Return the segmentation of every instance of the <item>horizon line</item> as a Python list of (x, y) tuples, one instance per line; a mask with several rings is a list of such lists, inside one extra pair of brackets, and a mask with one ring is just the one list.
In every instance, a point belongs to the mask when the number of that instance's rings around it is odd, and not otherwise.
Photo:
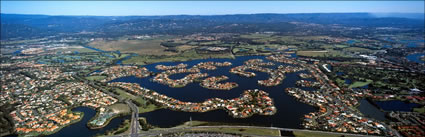
[(425, 14), (425, 11), (424, 13), (418, 12), (307, 12), (281, 13), (272, 13), (266, 12), (262, 13), (258, 12), (260, 13), (241, 13), (221, 14), (177, 14), (157, 15), (71, 15), (51, 14), (36, 14), (16, 13), (0, 13), (1, 14), (6, 14), (25, 15), (30, 15), (49, 16), (97, 16), (101, 17), (116, 16), (114, 17), (120, 16), (124, 16), (122, 17), (129, 16), (218, 16), (237, 15), (246, 15), (265, 14), (344, 14), (357, 13), (376, 14)]

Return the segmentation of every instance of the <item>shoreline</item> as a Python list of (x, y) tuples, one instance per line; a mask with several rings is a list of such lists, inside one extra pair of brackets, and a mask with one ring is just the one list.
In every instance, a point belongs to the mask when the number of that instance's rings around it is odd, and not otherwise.
[[(107, 126), (108, 124), (109, 126), (110, 121), (111, 121), (116, 118), (122, 117), (132, 114), (130, 113), (120, 113), (122, 114), (117, 114), (107, 119), (103, 125), (99, 126), (95, 126), (90, 124), (90, 122), (87, 122), (86, 126), (90, 129), (92, 130), (99, 129), (100, 129)], [(92, 121), (98, 114), (97, 112), (96, 115), (91, 119), (88, 121)]]
[[(83, 118), (85, 114), (84, 112), (76, 111), (80, 113), (80, 118), (76, 120), (71, 121), (69, 124), (65, 125), (59, 127), (53, 131), (49, 132), (37, 132), (33, 133), (31, 132), (23, 134), (20, 134), (18, 133), (15, 135), (20, 136), (22, 135), (27, 136), (46, 136), (54, 134), (60, 131), (64, 128), (72, 125), (76, 123), (81, 121)], [(10, 134), (8, 135), (12, 135), (14, 134)]]

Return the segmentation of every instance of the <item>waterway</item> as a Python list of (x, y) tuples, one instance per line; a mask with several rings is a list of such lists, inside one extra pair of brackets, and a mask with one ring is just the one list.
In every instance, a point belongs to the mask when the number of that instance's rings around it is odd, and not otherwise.
[(375, 104), (381, 108), (382, 109), (386, 111), (402, 111), (411, 112), (413, 109), (414, 108), (420, 107), (420, 105), (415, 103), (407, 103), (402, 101), (396, 100), (392, 100), (388, 101), (375, 101)]
[[(296, 87), (295, 82), (300, 79), (297, 75), (302, 72), (307, 73), (310, 72), (303, 71), (295, 73), (288, 73), (282, 84), (274, 87), (267, 87), (258, 85), (256, 81), (266, 79), (269, 77), (267, 73), (255, 72), (258, 76), (251, 78), (242, 77), (229, 72), (230, 68), (237, 66), (242, 65), (244, 61), (251, 59), (258, 58), (268, 61), (262, 56), (245, 56), (234, 59), (211, 59), (195, 60), (183, 62), (167, 62), (145, 65), (150, 71), (157, 72), (161, 72), (155, 69), (155, 66), (160, 64), (165, 65), (176, 65), (180, 63), (188, 64), (188, 68), (200, 62), (210, 61), (221, 62), (227, 61), (232, 62), (233, 66), (224, 67), (220, 67), (216, 70), (201, 70), (211, 76), (216, 76), (225, 75), (229, 77), (226, 81), (239, 83), (239, 87), (233, 89), (228, 91), (212, 90), (206, 89), (199, 86), (199, 83), (192, 83), (182, 88), (173, 88), (151, 81), (152, 77), (144, 78), (138, 78), (133, 76), (120, 78), (110, 81), (113, 82), (122, 82), (137, 83), (144, 87), (177, 99), (182, 101), (201, 102), (210, 98), (215, 98), (230, 99), (239, 97), (246, 89), (260, 89), (266, 91), (273, 100), (277, 109), (277, 113), (272, 116), (255, 115), (251, 117), (242, 119), (234, 118), (228, 115), (226, 111), (222, 110), (218, 110), (202, 113), (194, 113), (174, 111), (166, 109), (157, 110), (149, 113), (140, 114), (141, 117), (146, 117), (148, 122), (153, 125), (161, 127), (170, 127), (178, 125), (192, 118), (192, 120), (234, 123), (246, 125), (271, 126), (289, 128), (301, 128), (302, 119), (305, 114), (316, 111), (317, 109), (306, 104), (298, 102), (292, 97), (288, 95), (284, 92), (284, 89), (290, 87)], [(174, 75), (171, 75), (170, 78), (175, 79), (184, 77), (186, 74), (178, 74)], [(307, 90), (311, 90), (311, 88), (301, 88)], [(276, 67), (281, 63), (275, 63)]]
[[(73, 112), (84, 112), (84, 116), (81, 120), (77, 122), (67, 126), (61, 129), (57, 132), (53, 134), (45, 136), (48, 137), (89, 137), (98, 135), (103, 134), (107, 131), (116, 128), (118, 128), (121, 123), (126, 119), (130, 119), (130, 116), (117, 117), (117, 118), (112, 119), (108, 125), (102, 128), (98, 129), (89, 129), (87, 126), (88, 121), (93, 117), (96, 115), (96, 111), (94, 109), (87, 107), (77, 107), (72, 109)], [(17, 135), (9, 135), (5, 137), (17, 137)]]
[(49, 137), (63, 137), (67, 136), (84, 137), (94, 136), (97, 134), (102, 134), (109, 130), (119, 127), (119, 126), (125, 119), (129, 119), (129, 116), (120, 117), (112, 119), (108, 125), (102, 128), (98, 129), (89, 129), (87, 126), (88, 121), (94, 116), (96, 115), (96, 111), (94, 109), (86, 107), (78, 107), (73, 109), (72, 110), (72, 111), (77, 112), (84, 112), (84, 117), (78, 122), (63, 128), (58, 132), (51, 135), (46, 136)]
[(363, 99), (358, 102), (360, 102), (360, 106), (359, 104), (358, 108), (363, 115), (367, 117), (382, 121), (383, 121), (387, 120), (385, 116), (385, 112), (383, 112), (376, 107), (367, 100), (365, 99)]
[[(158, 92), (182, 101), (201, 102), (210, 98), (217, 98), (230, 99), (239, 97), (246, 89), (260, 89), (266, 91), (273, 100), (277, 109), (277, 114), (270, 116), (265, 116), (256, 114), (251, 117), (242, 119), (230, 117), (225, 110), (216, 110), (203, 113), (185, 112), (174, 111), (166, 109), (162, 109), (147, 113), (139, 114), (140, 117), (146, 117), (148, 122), (153, 125), (161, 127), (170, 127), (178, 125), (191, 119), (193, 120), (217, 122), (234, 123), (244, 125), (270, 126), (286, 128), (302, 128), (301, 126), (303, 115), (316, 111), (318, 109), (308, 105), (297, 101), (292, 97), (285, 93), (284, 89), (290, 87), (296, 87), (295, 82), (301, 79), (297, 75), (300, 73), (310, 73), (306, 71), (302, 71), (295, 73), (287, 73), (283, 83), (277, 86), (271, 87), (259, 86), (256, 81), (266, 79), (269, 77), (267, 73), (255, 72), (258, 76), (251, 78), (242, 77), (229, 72), (230, 68), (237, 66), (242, 65), (244, 61), (251, 59), (258, 58), (268, 61), (262, 56), (244, 56), (233, 59), (206, 59), (181, 62), (165, 62), (146, 65), (143, 66), (154, 72), (162, 72), (155, 69), (155, 66), (160, 64), (165, 65), (176, 65), (180, 63), (188, 64), (188, 68), (201, 62), (211, 61), (222, 62), (227, 61), (232, 62), (233, 66), (224, 67), (220, 67), (216, 70), (202, 70), (202, 72), (207, 73), (211, 76), (216, 76), (225, 75), (229, 77), (226, 81), (239, 83), (239, 87), (233, 89), (228, 91), (214, 90), (206, 89), (199, 86), (199, 83), (192, 83), (182, 88), (172, 88), (152, 81), (152, 77), (142, 78), (138, 78), (133, 76), (120, 78), (112, 80), (111, 82), (124, 82), (137, 83), (144, 87), (154, 90)], [(86, 113), (81, 121), (66, 127), (62, 129), (58, 132), (48, 137), (77, 136), (93, 136), (97, 134), (102, 134), (109, 130), (116, 128), (125, 120), (130, 116), (115, 118), (104, 128), (93, 130), (87, 128), (87, 122), (97, 113), (93, 109), (85, 107), (77, 107), (71, 111), (80, 111)], [(366, 116), (370, 116), (380, 120), (385, 120), (385, 114), (368, 102), (362, 100), (359, 108)], [(169, 77), (175, 79), (184, 77), (184, 74), (177, 74)], [(313, 88), (300, 88), (311, 91)], [(277, 68), (280, 63), (275, 63)], [(292, 65), (290, 64), (282, 64), (285, 65)]]
[(406, 56), (406, 58), (410, 61), (418, 63), (425, 63), (425, 61), (420, 60), (421, 55), (422, 56), (425, 56), (425, 53), (414, 53), (416, 54), (411, 54)]

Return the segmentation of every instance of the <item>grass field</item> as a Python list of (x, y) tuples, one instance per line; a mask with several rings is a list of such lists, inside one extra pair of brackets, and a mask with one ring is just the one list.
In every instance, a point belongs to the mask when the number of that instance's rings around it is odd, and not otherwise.
[(86, 80), (94, 81), (98, 81), (102, 80), (106, 78), (106, 76), (89, 76), (84, 78), (88, 79)]
[(142, 65), (154, 63), (158, 62), (162, 62), (181, 61), (185, 61), (197, 59), (212, 58), (230, 58), (232, 57), (229, 52), (229, 54), (216, 54), (212, 55), (204, 54), (198, 54), (193, 50), (189, 50), (180, 54), (171, 56), (136, 56), (129, 59), (123, 61), (123, 64), (131, 64)]
[(357, 47), (346, 47), (348, 48), (344, 48), (343, 51), (355, 52), (366, 53), (371, 53), (374, 51), (369, 49)]
[(335, 47), (340, 48), (345, 48), (349, 46), (345, 45), (334, 45)]
[(425, 114), (425, 107), (420, 107), (422, 108), (413, 108), (413, 111), (416, 112), (423, 114)]
[(115, 104), (108, 106), (108, 108), (113, 109), (111, 110), (117, 113), (129, 113), (131, 112), (130, 109), (127, 104), (119, 103), (117, 103)]
[(197, 47), (199, 46), (197, 46), (184, 45), (176, 47), (177, 50), (181, 52), (184, 51), (186, 51)]
[(355, 88), (365, 86), (371, 83), (372, 82), (374, 81), (371, 80), (368, 80), (364, 81), (356, 81), (349, 86), (349, 88)]
[[(147, 100), (145, 100), (141, 97), (132, 95), (132, 94), (125, 92), (125, 91), (118, 88), (114, 89), (118, 92), (119, 96), (120, 96), (126, 99), (130, 99), (135, 101), (141, 104), (145, 104), (143, 103)], [(151, 104), (146, 107), (139, 107), (139, 113), (144, 113), (153, 111), (162, 108), (155, 105)]]
[(166, 39), (156, 38), (158, 39), (140, 40), (127, 40), (107, 41), (94, 41), (88, 44), (92, 47), (107, 51), (114, 51), (118, 50), (123, 53), (135, 53), (141, 55), (175, 55), (176, 53), (164, 51), (167, 48), (162, 46), (159, 44), (165, 40)]
[(297, 55), (299, 56), (314, 57), (351, 57), (346, 54), (340, 51), (334, 50), (321, 50), (319, 51), (297, 51)]
[(97, 52), (97, 51), (83, 47), (84, 46), (67, 46), (69, 47), (56, 48), (52, 49), (52, 51), (57, 52), (77, 52), (82, 53), (93, 52)]
[(270, 38), (271, 35), (269, 34), (249, 34), (247, 35), (240, 35), (241, 38), (258, 39)]
[(139, 109), (139, 113), (144, 113), (153, 111), (159, 109), (160, 109), (162, 108), (155, 105), (151, 104), (146, 107), (138, 107)]

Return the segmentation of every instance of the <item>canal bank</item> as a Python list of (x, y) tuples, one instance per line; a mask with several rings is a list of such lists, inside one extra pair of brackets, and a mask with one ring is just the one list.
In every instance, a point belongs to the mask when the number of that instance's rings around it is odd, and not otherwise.
[[(159, 93), (182, 101), (195, 102), (202, 102), (210, 98), (230, 99), (239, 97), (243, 92), (244, 90), (253, 89), (265, 90), (273, 100), (277, 109), (277, 114), (270, 116), (256, 115), (246, 118), (234, 118), (230, 116), (223, 110), (216, 110), (202, 113), (182, 112), (164, 109), (157, 110), (152, 112), (145, 113), (138, 115), (141, 117), (145, 117), (150, 124), (161, 127), (171, 127), (176, 126), (185, 122), (192, 118), (192, 120), (228, 123), (237, 123), (245, 125), (251, 125), (270, 126), (290, 128), (301, 128), (302, 119), (306, 113), (317, 111), (317, 108), (308, 105), (297, 101), (285, 93), (284, 89), (288, 87), (296, 87), (295, 82), (301, 79), (298, 75), (301, 73), (308, 73), (310, 72), (303, 71), (285, 74), (286, 77), (280, 85), (269, 87), (258, 85), (258, 80), (264, 80), (269, 78), (269, 74), (264, 72), (252, 71), (258, 75), (251, 78), (242, 77), (229, 72), (230, 68), (243, 65), (243, 62), (252, 59), (262, 59), (266, 62), (270, 62), (263, 56), (241, 56), (234, 59), (205, 59), (180, 62), (167, 62), (144, 65), (148, 70), (158, 73), (161, 72), (154, 67), (157, 65), (173, 66), (181, 63), (188, 64), (188, 68), (201, 62), (206, 62), (210, 61), (217, 62), (223, 62), (227, 61), (232, 63), (232, 66), (219, 67), (215, 70), (201, 70), (201, 73), (207, 73), (211, 76), (216, 76), (216, 77), (224, 75), (230, 78), (220, 82), (235, 82), (241, 86), (239, 86), (225, 92), (207, 89), (200, 86), (198, 82), (191, 83), (181, 88), (172, 88), (152, 81), (152, 77), (142, 78), (132, 77), (134, 76), (118, 78), (109, 82), (120, 82), (137, 83), (141, 86), (155, 91)], [(184, 75), (171, 75), (170, 78), (179, 78)], [(279, 65), (287, 65), (289, 64), (276, 63), (275, 68)], [(306, 90), (310, 90), (312, 89), (302, 88)]]
[(93, 130), (88, 128), (87, 125), (90, 119), (96, 115), (96, 111), (94, 109), (86, 107), (77, 107), (71, 110), (74, 112), (83, 112), (84, 114), (83, 118), (80, 121), (63, 128), (59, 131), (56, 133), (46, 136), (47, 137), (57, 137), (74, 136), (78, 137), (87, 136), (94, 136), (96, 135), (105, 133), (107, 130), (111, 130), (118, 127), (125, 119), (129, 119), (129, 116), (118, 117), (113, 119), (109, 122), (109, 124), (102, 128)]

